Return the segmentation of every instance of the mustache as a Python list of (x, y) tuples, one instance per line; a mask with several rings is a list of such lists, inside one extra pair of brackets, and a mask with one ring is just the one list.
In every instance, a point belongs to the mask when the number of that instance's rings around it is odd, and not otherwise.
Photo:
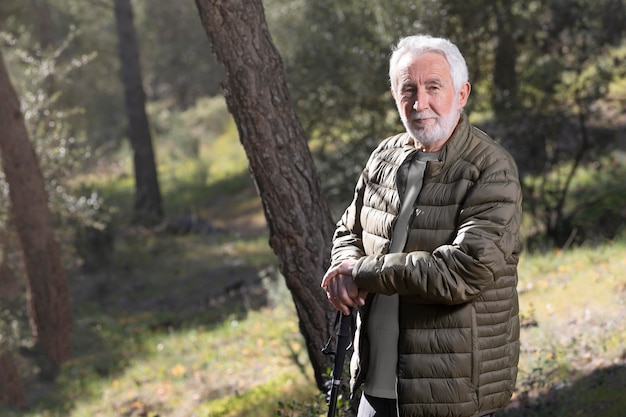
[(423, 111), (421, 112), (415, 112), (411, 115), (410, 120), (413, 121), (421, 120), (426, 119), (431, 119), (433, 118), (438, 120), (439, 116), (433, 112), (429, 111)]

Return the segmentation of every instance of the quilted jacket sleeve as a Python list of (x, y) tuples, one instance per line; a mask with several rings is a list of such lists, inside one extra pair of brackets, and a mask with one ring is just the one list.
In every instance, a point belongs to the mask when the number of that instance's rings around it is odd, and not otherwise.
[(331, 253), (331, 265), (336, 265), (345, 260), (352, 259), (359, 259), (365, 255), (362, 240), (362, 227), (360, 223), (360, 216), (363, 205), (363, 194), (367, 172), (365, 169), (360, 176), (356, 186), (353, 200), (344, 213), (338, 223), (333, 238), (333, 245)]
[(477, 182), (467, 192), (460, 208), (456, 232), (453, 241), (437, 247), (432, 253), (423, 251), (366, 256), (360, 259), (354, 270), (355, 281), (359, 287), (374, 293), (409, 295), (419, 303), (459, 304), (471, 301), (492, 285), (497, 278), (510, 272), (509, 265), (515, 265), (513, 258), (519, 250), (517, 235), (521, 219), (521, 189), (516, 166), (511, 157), (500, 157), (484, 168)]

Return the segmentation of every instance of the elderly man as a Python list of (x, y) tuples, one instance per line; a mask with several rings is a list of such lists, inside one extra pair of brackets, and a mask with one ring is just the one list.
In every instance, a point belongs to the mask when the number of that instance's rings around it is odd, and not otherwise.
[(389, 73), (392, 93), (406, 132), (385, 139), (372, 153), (357, 183), (353, 200), (339, 221), (334, 235), (330, 266), (321, 283), (334, 307), (347, 315), (354, 306), (358, 308), (357, 329), (351, 367), (353, 392), (363, 384), (358, 416), (453, 417), (488, 416), (507, 405), (514, 389), (519, 355), (519, 329), (517, 285), (517, 266), (519, 255), (518, 231), (521, 218), (521, 192), (517, 168), (511, 156), (487, 135), (470, 124), (462, 112), (470, 94), (467, 66), (457, 47), (447, 40), (428, 36), (411, 36), (400, 40), (391, 57)]

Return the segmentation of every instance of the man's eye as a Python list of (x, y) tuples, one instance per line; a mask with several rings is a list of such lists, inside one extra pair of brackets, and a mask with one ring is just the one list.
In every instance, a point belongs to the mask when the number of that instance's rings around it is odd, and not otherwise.
[(429, 85), (429, 89), (432, 91), (440, 91), (447, 87), (446, 86), (446, 85), (442, 83), (436, 82)]

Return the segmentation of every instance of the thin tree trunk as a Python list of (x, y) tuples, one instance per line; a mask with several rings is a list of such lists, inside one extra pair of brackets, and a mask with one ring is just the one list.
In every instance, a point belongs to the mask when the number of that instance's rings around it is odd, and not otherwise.
[[(17, 368), (13, 360), (11, 352), (6, 343), (10, 346), (10, 341), (5, 336), (0, 342), (0, 407), (7, 405), (14, 407), (22, 407), (25, 403), (23, 388), (21, 378)], [(5, 309), (4, 300), (19, 296), (21, 291), (14, 275), (8, 263), (6, 255), (8, 247), (7, 242), (7, 231), (3, 229), (0, 233), (0, 252), (4, 255), (0, 261), (0, 310)]]
[(53, 47), (53, 35), (51, 14), (49, 2), (46, 0), (31, 0), (33, 10), (37, 14), (38, 38), (40, 42), (40, 46), (42, 50), (46, 50), (49, 47)]
[(331, 238), (334, 229), (326, 202), (321, 193), (320, 181), (301, 125), (289, 95), (281, 58), (272, 41), (266, 23), (261, 0), (196, 0), (202, 22), (218, 59), (226, 68), (226, 78), (222, 85), (229, 110), (233, 115), (250, 164), (250, 169), (262, 202), (270, 234), (270, 245), (278, 257), (280, 268), (293, 297), (299, 318), (301, 332), (304, 336), (318, 386), (322, 389), (326, 378), (325, 372), (333, 363), (319, 350), (329, 336), (334, 312), (319, 285), (322, 276), (328, 264)]
[[(31, 0), (33, 11), (36, 15), (38, 39), (39, 39), (41, 52), (45, 55), (51, 53), (54, 48), (54, 39), (50, 5), (48, 0)], [(47, 73), (43, 84), (47, 97), (51, 97), (57, 89), (56, 88), (55, 71), (51, 71)]]
[(48, 205), (48, 197), (43, 176), (33, 147), (28, 137), (17, 95), (11, 83), (1, 54), (0, 55), (0, 135), (0, 149), (2, 166), (9, 186), (9, 192), (13, 217), (23, 253), (27, 277), (27, 295), (31, 328), (34, 335), (54, 369), (70, 356), (70, 337), (72, 329), (72, 322), (69, 293), (61, 260), (59, 245), (54, 235), (52, 218)]
[(0, 351), (0, 370), (2, 371), (0, 374), (0, 406), (8, 405), (12, 407), (23, 407), (25, 403), (25, 399), (21, 379), (11, 354), (7, 351)]
[(497, 45), (495, 49), (494, 64), (494, 82), (493, 107), (498, 117), (506, 117), (518, 104), (517, 74), (516, 70), (517, 54), (517, 46), (514, 37), (515, 23), (510, 0), (501, 0), (493, 3), (493, 7), (497, 28)]
[(161, 221), (163, 217), (163, 211), (151, 135), (147, 115), (145, 109), (145, 93), (143, 87), (139, 57), (138, 44), (134, 26), (132, 6), (129, 0), (114, 0), (114, 6), (119, 45), (119, 52), (121, 64), (121, 76), (124, 87), (126, 108), (129, 125), (129, 137), (134, 154), (134, 163), (136, 190), (134, 205), (134, 223), (146, 225), (153, 225)]

